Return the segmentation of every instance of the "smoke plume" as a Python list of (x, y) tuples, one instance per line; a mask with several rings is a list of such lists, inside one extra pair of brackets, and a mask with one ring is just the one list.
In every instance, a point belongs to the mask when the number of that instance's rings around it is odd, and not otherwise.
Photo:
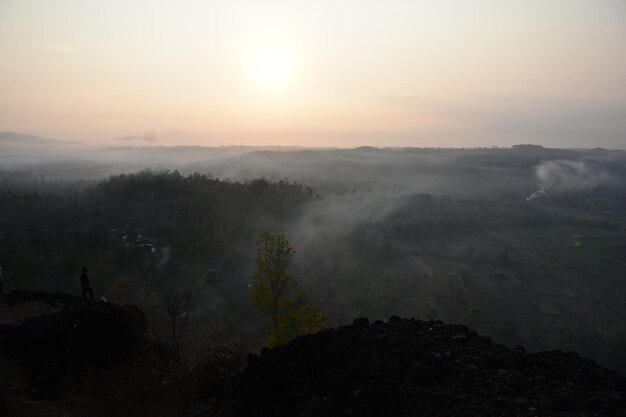
[(527, 199), (529, 201), (540, 197), (549, 193), (562, 193), (589, 190), (602, 186), (614, 186), (623, 184), (626, 177), (626, 171), (624, 168), (624, 160), (615, 160), (587, 158), (575, 161), (562, 159), (547, 161), (539, 165), (535, 169), (535, 173), (538, 183), (538, 190), (532, 193)]

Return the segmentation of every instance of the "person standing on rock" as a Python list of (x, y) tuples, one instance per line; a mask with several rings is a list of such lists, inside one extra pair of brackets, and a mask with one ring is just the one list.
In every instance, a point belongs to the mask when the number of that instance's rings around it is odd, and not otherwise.
[(2, 268), (0, 265), (0, 298), (2, 297), (3, 283), (3, 279)]
[(91, 288), (87, 272), (87, 268), (83, 266), (81, 276), (82, 298), (85, 300), (87, 300), (86, 294), (89, 293), (91, 301), (93, 302), (94, 300), (93, 292)]

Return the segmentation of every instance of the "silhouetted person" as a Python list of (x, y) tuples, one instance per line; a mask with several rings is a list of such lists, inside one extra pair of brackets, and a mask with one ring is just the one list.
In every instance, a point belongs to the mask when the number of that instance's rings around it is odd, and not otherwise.
[(93, 302), (94, 300), (93, 292), (91, 288), (87, 272), (87, 268), (83, 266), (81, 276), (82, 298), (85, 300), (87, 300), (86, 294), (89, 293), (91, 301)]
[(0, 267), (0, 299), (2, 296), (3, 278), (2, 269), (1, 265)]

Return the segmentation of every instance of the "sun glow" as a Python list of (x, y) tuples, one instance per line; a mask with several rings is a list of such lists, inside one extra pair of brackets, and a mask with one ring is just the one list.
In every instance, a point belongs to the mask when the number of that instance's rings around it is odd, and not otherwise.
[(293, 61), (287, 50), (279, 45), (274, 43), (267, 43), (257, 48), (254, 54), (252, 61), (251, 70), (252, 76), (256, 84), (265, 89), (272, 90), (280, 90), (285, 88), (293, 78)]

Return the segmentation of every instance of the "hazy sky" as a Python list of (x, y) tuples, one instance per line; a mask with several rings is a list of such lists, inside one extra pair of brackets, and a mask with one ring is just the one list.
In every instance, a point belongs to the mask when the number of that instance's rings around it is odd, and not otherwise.
[(626, 0), (500, 0), (496, 1), (410, 0), (221, 1), (109, 0), (0, 0), (0, 131), (9, 130), (53, 138), (124, 144), (219, 144), (334, 146), (506, 146), (516, 143), (538, 143), (549, 146), (626, 148)]

